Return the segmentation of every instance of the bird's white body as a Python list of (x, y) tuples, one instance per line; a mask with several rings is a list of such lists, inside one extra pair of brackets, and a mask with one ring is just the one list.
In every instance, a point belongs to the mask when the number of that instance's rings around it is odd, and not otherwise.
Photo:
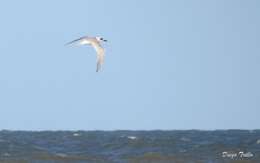
[(90, 41), (88, 40), (81, 40), (79, 44), (82, 45), (90, 45)]
[(77, 42), (80, 44), (78, 45), (90, 45), (96, 50), (97, 54), (97, 67), (96, 72), (98, 72), (101, 68), (101, 67), (104, 62), (105, 51), (103, 47), (101, 45), (101, 41), (107, 41), (100, 37), (89, 37), (85, 36), (70, 42), (67, 44), (71, 44)]

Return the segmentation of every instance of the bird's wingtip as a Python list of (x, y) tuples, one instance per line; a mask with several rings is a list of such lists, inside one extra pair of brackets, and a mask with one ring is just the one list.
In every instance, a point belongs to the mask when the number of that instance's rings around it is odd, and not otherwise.
[(73, 41), (71, 42), (67, 42), (69, 43), (64, 44), (64, 46), (68, 46), (73, 44), (75, 42)]

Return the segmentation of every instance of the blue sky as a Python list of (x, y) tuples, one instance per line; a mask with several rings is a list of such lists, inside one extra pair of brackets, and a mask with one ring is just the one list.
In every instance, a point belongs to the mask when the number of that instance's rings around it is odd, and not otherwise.
[[(130, 129), (134, 130), (169, 129), (259, 129), (260, 119), (260, 78), (259, 74), (260, 66), (260, 41), (259, 0), (200, 0), (196, 1), (190, 0), (141, 1), (135, 0), (122, 1), (116, 0), (107, 1), (103, 0), (92, 1), (88, 0), (66, 1), (56, 0), (35, 1), (31, 0), (19, 1), (10, 0), (1, 2), (0, 9), (1, 30), (0, 31), (0, 129), (27, 130), (103, 130)], [(84, 35), (95, 36), (101, 36), (110, 41), (104, 45), (106, 49), (106, 58), (103, 72), (95, 73), (96, 60), (95, 51), (90, 47), (68, 47), (63, 44)]]

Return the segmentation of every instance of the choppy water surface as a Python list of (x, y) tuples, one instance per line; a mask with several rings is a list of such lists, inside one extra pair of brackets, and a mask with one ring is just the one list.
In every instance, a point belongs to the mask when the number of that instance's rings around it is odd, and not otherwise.
[(28, 163), (26, 162), (35, 163), (90, 163), (94, 162), (101, 163), (260, 163), (260, 130), (229, 130), (207, 131), (188, 130), (186, 131), (100, 131), (44, 131), (40, 132), (14, 131), (4, 130), (0, 132), (0, 163)]

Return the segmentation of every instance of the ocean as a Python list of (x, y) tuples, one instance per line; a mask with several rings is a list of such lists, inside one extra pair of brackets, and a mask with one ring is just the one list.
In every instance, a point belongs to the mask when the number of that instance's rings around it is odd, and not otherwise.
[(260, 163), (260, 130), (217, 130), (211, 131), (189, 130), (181, 130), (163, 131), (159, 130), (151, 131), (128, 131), (124, 130), (114, 131), (16, 131), (2, 130), (0, 133), (0, 163)]

